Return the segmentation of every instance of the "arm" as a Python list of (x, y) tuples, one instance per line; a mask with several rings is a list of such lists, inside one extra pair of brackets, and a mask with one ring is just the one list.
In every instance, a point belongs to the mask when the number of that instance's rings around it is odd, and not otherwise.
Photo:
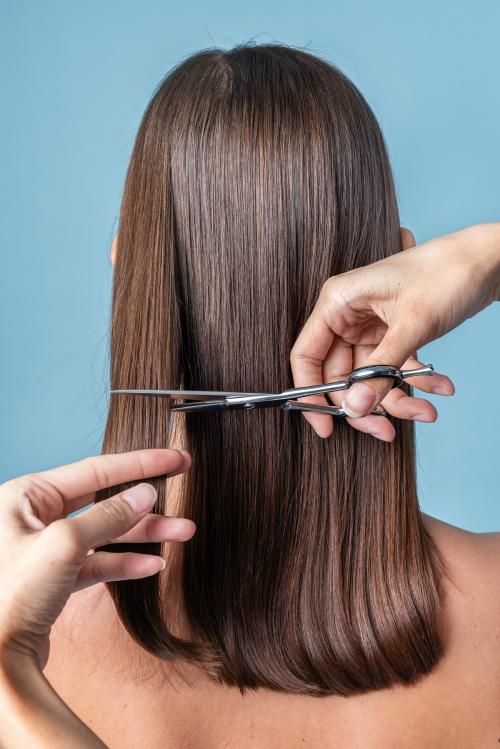
[[(410, 248), (367, 266), (327, 279), (316, 305), (290, 353), (295, 386), (320, 384), (346, 374), (354, 367), (373, 364), (389, 364), (400, 367), (413, 368), (420, 366), (416, 352), (418, 348), (450, 331), (500, 297), (500, 222), (475, 226)], [(390, 390), (391, 383), (382, 378), (354, 385), (346, 394), (342, 404), (352, 416), (349, 422), (352, 426), (387, 441), (394, 439), (395, 431), (387, 418), (365, 415), (380, 402), (392, 416), (432, 422), (438, 414), (428, 401), (408, 396), (398, 389)], [(412, 378), (409, 384), (423, 391), (447, 395), (453, 394), (454, 388), (449, 378), (438, 374), (427, 378)], [(333, 427), (331, 417), (315, 414), (305, 415), (320, 436), (329, 436)]]
[[(487, 276), (485, 283), (487, 291), (486, 301), (484, 306), (487, 306), (491, 298), (495, 301), (500, 301), (500, 223), (480, 225), (472, 228), (476, 233), (476, 240), (478, 248), (478, 253), (479, 261), (483, 267), (483, 273), (480, 272), (480, 283), (482, 274)], [(488, 297), (488, 287), (491, 282), (492, 286), (490, 295)]]
[(52, 689), (33, 659), (21, 654), (4, 653), (0, 664), (0, 711), (2, 727), (0, 742), (1, 749), (66, 749), (69, 745), (74, 749), (107, 749), (98, 737), (78, 719)]

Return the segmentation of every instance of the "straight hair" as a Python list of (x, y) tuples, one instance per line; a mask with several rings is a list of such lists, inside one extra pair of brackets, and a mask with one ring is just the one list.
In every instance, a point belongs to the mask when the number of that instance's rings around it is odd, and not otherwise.
[[(228, 51), (215, 49), (195, 54), (177, 67), (159, 84), (140, 124), (128, 170), (120, 214), (111, 321), (111, 388), (170, 388), (276, 392), (293, 386), (289, 354), (327, 279), (401, 250), (398, 210), (390, 167), (379, 125), (365, 100), (349, 79), (333, 65), (304, 51), (278, 45), (244, 45)], [(138, 644), (160, 658), (194, 662), (220, 682), (243, 689), (260, 687), (309, 695), (349, 695), (411, 682), (431, 670), (442, 652), (440, 592), (441, 560), (420, 514), (416, 486), (413, 422), (393, 419), (397, 438), (389, 445), (336, 420), (331, 438), (321, 440), (302, 416), (270, 408), (223, 413), (174, 415), (182, 420), (183, 446), (192, 454), (192, 467), (183, 479), (179, 514), (194, 519), (198, 529), (192, 540), (169, 550), (167, 571), (152, 578), (107, 584), (123, 624)], [(112, 396), (102, 450), (106, 453), (169, 445), (170, 399)], [(168, 487), (165, 476), (152, 480), (158, 492), (157, 514), (166, 512)], [(160, 544), (109, 545), (109, 551), (163, 552)], [(176, 588), (186, 626), (182, 629), (168, 604)], [(100, 494), (98, 500), (127, 487), (123, 485)]]

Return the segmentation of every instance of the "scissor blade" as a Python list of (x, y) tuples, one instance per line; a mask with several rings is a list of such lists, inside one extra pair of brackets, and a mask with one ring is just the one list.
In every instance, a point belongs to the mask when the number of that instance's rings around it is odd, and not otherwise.
[(205, 400), (208, 398), (221, 398), (237, 396), (245, 397), (247, 396), (264, 395), (266, 394), (236, 392), (222, 391), (179, 390), (142, 389), (117, 389), (110, 390), (110, 394), (121, 394), (146, 396), (169, 397), (175, 400), (180, 399), (195, 400)]
[[(327, 414), (338, 417), (345, 417), (348, 415), (342, 407), (328, 406), (324, 406), (294, 401), (290, 400), (281, 406), (282, 410), (286, 412), (309, 412)], [(386, 416), (387, 414), (385, 410), (379, 405), (375, 409), (371, 411), (371, 415), (377, 415)]]

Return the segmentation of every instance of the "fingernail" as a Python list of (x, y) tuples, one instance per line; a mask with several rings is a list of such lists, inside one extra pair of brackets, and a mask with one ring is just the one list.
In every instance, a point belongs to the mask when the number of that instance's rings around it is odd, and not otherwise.
[(122, 492), (122, 497), (132, 508), (134, 512), (138, 514), (150, 509), (156, 500), (157, 493), (155, 489), (151, 484), (145, 483), (141, 483)]
[(367, 385), (363, 383), (360, 383), (353, 386), (348, 393), (342, 403), (342, 406), (348, 415), (348, 416), (356, 418), (361, 416), (371, 411), (376, 401), (376, 393)]
[(184, 462), (185, 463), (191, 463), (191, 456), (189, 452), (186, 450), (184, 449), (180, 451), (182, 456), (183, 456)]

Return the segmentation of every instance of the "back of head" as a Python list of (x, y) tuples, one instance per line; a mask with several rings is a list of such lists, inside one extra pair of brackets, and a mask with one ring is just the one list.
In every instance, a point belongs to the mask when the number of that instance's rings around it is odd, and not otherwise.
[[(120, 218), (114, 286), (111, 343), (113, 388), (172, 388), (274, 392), (293, 386), (289, 361), (291, 349), (327, 278), (400, 251), (399, 221), (391, 174), (381, 133), (369, 107), (351, 82), (332, 65), (301, 51), (275, 45), (206, 51), (186, 60), (161, 83), (142, 120), (129, 167)], [(178, 554), (182, 600), (191, 637), (183, 639), (168, 626), (166, 592), (159, 578), (110, 584), (119, 613), (135, 640), (158, 656), (193, 659), (226, 684), (312, 694), (348, 694), (411, 681), (430, 670), (440, 655), (439, 568), (436, 551), (421, 522), (416, 491), (413, 424), (396, 421), (396, 441), (388, 445), (338, 422), (329, 440), (320, 439), (302, 417), (273, 408), (185, 416), (183, 442), (194, 460), (184, 483), (181, 511), (197, 523), (197, 534)], [(112, 398), (104, 443), (104, 452), (168, 445), (169, 403), (165, 398)], [(159, 512), (165, 507), (166, 481), (158, 478)]]

